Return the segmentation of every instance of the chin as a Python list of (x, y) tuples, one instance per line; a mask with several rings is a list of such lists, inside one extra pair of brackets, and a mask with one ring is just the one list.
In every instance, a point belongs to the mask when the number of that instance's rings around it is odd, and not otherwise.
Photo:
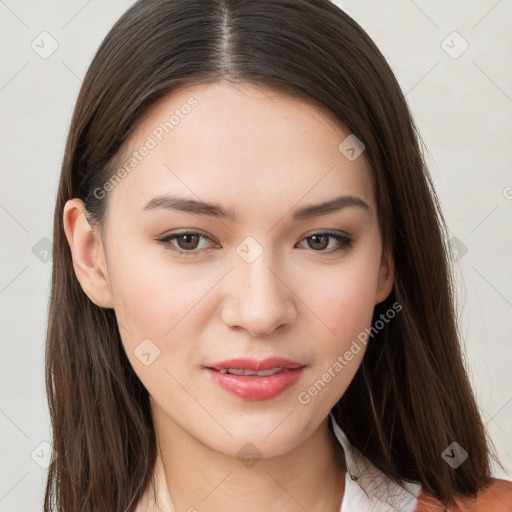
[(235, 421), (225, 421), (221, 424), (229, 433), (221, 434), (219, 428), (216, 429), (217, 435), (204, 438), (204, 431), (200, 432), (204, 442), (213, 449), (227, 455), (240, 458), (245, 452), (249, 452), (249, 457), (253, 451), (255, 456), (267, 458), (280, 456), (291, 451), (303, 442), (310, 433), (306, 430), (307, 425), (297, 424), (299, 417), (292, 413), (282, 411), (270, 412), (268, 410), (260, 415), (258, 413), (238, 415)]

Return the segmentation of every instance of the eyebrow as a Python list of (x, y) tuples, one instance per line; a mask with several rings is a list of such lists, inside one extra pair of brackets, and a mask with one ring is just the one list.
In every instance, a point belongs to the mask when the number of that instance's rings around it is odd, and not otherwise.
[[(197, 215), (204, 215), (227, 220), (234, 222), (237, 218), (236, 212), (232, 209), (225, 209), (218, 204), (192, 199), (165, 195), (167, 196), (158, 196), (152, 199), (144, 206), (143, 210), (163, 209), (174, 210)], [(358, 196), (350, 195), (344, 195), (329, 200), (325, 202), (300, 208), (293, 213), (292, 219), (296, 221), (336, 212), (351, 207), (361, 208), (369, 212), (370, 206)]]

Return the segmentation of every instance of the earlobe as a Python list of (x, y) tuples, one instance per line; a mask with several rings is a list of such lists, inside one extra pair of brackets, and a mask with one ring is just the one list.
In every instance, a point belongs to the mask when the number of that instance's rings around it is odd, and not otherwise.
[(103, 246), (101, 238), (89, 223), (86, 217), (86, 211), (83, 201), (75, 198), (66, 202), (63, 214), (64, 230), (71, 251), (74, 271), (83, 290), (93, 303), (104, 308), (113, 308), (113, 301), (107, 272)]
[(394, 262), (390, 251), (388, 250), (383, 253), (379, 270), (378, 285), (375, 301), (375, 305), (383, 301), (388, 297), (392, 290), (394, 282)]

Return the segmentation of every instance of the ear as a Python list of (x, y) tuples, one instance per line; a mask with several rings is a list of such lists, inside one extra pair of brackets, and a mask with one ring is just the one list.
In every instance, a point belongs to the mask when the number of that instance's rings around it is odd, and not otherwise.
[(113, 301), (106, 266), (104, 249), (100, 234), (89, 222), (86, 216), (86, 211), (83, 201), (76, 198), (67, 201), (64, 207), (63, 218), (66, 237), (71, 250), (74, 271), (84, 292), (94, 304), (104, 308), (113, 308)]
[(391, 292), (394, 282), (394, 261), (390, 250), (386, 248), (383, 252), (380, 264), (377, 291), (376, 289), (375, 305), (385, 300)]

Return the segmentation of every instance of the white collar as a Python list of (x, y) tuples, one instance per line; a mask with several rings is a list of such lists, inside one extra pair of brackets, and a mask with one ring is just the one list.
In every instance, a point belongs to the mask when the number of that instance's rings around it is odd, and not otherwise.
[(417, 503), (417, 498), (421, 492), (421, 485), (417, 483), (402, 482), (404, 489), (380, 471), (358, 450), (350, 444), (346, 436), (336, 421), (331, 411), (328, 415), (331, 419), (333, 430), (344, 451), (347, 470), (345, 477), (345, 487), (340, 512), (365, 512), (369, 511), (390, 512), (413, 512)]
[[(344, 451), (346, 465), (345, 486), (340, 512), (413, 512), (417, 503), (417, 498), (421, 492), (421, 487), (419, 483), (402, 482), (405, 489), (390, 479), (374, 466), (369, 460), (350, 444), (344, 433), (335, 420), (334, 416), (331, 411), (329, 414), (334, 432)], [(155, 466), (155, 477), (159, 503), (155, 505), (152, 499), (152, 487), (150, 483), (139, 502), (135, 512), (174, 512), (168, 490), (163, 466), (160, 454), (158, 450)]]

